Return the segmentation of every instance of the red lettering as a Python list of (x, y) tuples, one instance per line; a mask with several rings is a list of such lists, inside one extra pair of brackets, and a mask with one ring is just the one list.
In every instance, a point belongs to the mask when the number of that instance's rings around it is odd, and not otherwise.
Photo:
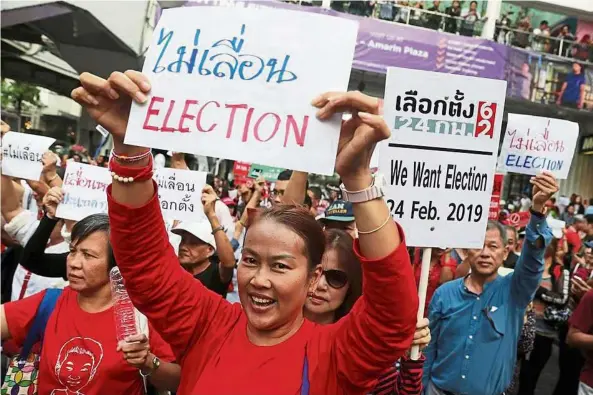
[[(201, 125), (201, 120), (202, 112), (209, 104), (214, 103), (218, 109), (220, 106), (219, 102), (213, 101), (209, 101), (202, 106), (199, 111), (196, 120), (196, 125), (199, 131), (202, 132), (209, 132), (213, 130), (217, 125), (217, 123), (213, 123), (207, 130), (203, 129)], [(234, 116), (234, 112), (233, 110), (232, 116)]]
[(229, 118), (229, 122), (227, 130), (226, 138), (228, 139), (231, 137), (233, 126), (234, 121), (235, 113), (237, 109), (245, 109), (248, 107), (247, 104), (225, 104), (225, 108), (231, 108), (231, 113)]
[(247, 140), (248, 135), (249, 131), (249, 128), (251, 120), (254, 110), (254, 108), (249, 108), (246, 118), (244, 126), (243, 136), (242, 138), (242, 142), (246, 142)]
[(299, 130), (295, 120), (292, 115), (288, 115), (287, 118), (286, 130), (284, 143), (284, 147), (288, 146), (287, 145), (291, 127), (294, 131), (295, 138), (297, 145), (303, 147), (305, 143), (306, 134), (308, 123), (309, 116), (304, 116), (302, 127), (300, 131)]
[[(277, 114), (268, 112), (268, 113), (263, 114), (258, 120), (255, 125), (254, 130), (254, 135), (257, 140), (261, 142), (266, 142), (272, 139), (278, 131), (280, 123), (280, 118)], [(268, 115), (272, 115), (276, 120), (273, 132), (272, 133), (267, 139), (264, 139), (260, 138), (259, 133), (259, 127), (262, 122)]]
[(148, 124), (149, 120), (149, 118), (153, 115), (158, 115), (160, 111), (159, 109), (153, 109), (155, 102), (164, 102), (164, 98), (163, 97), (153, 96), (151, 99), (146, 115), (146, 117), (143, 125), (143, 129), (148, 130), (159, 131), (158, 127), (154, 126)]
[(174, 128), (167, 126), (168, 121), (175, 103), (175, 100), (171, 100), (170, 103), (166, 116), (163, 123), (161, 127), (161, 131), (164, 132), (174, 132), (175, 130)]
[(195, 116), (187, 113), (188, 110), (190, 105), (198, 104), (198, 101), (194, 100), (186, 100), (185, 103), (183, 111), (180, 118), (179, 123), (178, 130), (181, 132), (185, 133), (190, 131), (190, 129), (185, 127), (183, 127), (184, 121), (186, 119), (192, 120), (196, 117)]

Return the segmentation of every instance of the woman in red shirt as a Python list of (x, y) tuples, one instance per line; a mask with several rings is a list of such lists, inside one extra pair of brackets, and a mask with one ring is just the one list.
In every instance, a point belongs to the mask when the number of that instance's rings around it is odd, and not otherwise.
[[(430, 302), (434, 293), (439, 286), (454, 279), (457, 265), (455, 261), (447, 252), (447, 250), (439, 248), (432, 248), (429, 276), (425, 304), (424, 317), (428, 316)], [(419, 248), (414, 248), (414, 273), (417, 287), (419, 286), (421, 271), (421, 262), (422, 250)]]
[[(320, 324), (330, 324), (338, 321), (350, 311), (361, 295), (362, 291), (362, 276), (360, 263), (352, 248), (353, 238), (343, 230), (331, 229), (326, 231), (326, 247), (321, 266), (322, 274), (314, 290), (310, 293), (305, 306), (305, 318)], [(398, 360), (399, 370), (394, 365), (380, 377), (378, 385), (369, 393), (373, 395), (420, 395), (422, 391), (422, 378), (424, 357), (416, 361), (412, 360), (406, 355)], [(430, 333), (427, 319), (422, 319), (415, 333), (413, 345), (427, 346), (430, 340)]]
[[(144, 395), (143, 381), (139, 373), (139, 368), (159, 390), (175, 390), (179, 381), (180, 367), (170, 361), (174, 360), (171, 350), (154, 329), (149, 324), (148, 339), (142, 334), (132, 336), (118, 343), (115, 329), (113, 304), (109, 280), (109, 270), (116, 265), (108, 240), (109, 220), (105, 214), (97, 214), (84, 218), (73, 227), (71, 249), (67, 259), (67, 272), (70, 285), (63, 290), (49, 319), (45, 330), (38, 375), (37, 394), (81, 394), (90, 395), (121, 394)], [(42, 291), (29, 297), (1, 305), (1, 340), (13, 339), (21, 348), (46, 291)], [(158, 369), (154, 364), (156, 358), (161, 361)]]
[[(150, 87), (148, 79), (137, 71), (113, 72), (108, 80), (86, 73), (80, 76), (82, 87), (73, 90), (72, 97), (86, 108), (90, 115), (112, 134), (117, 158), (110, 164), (115, 179), (107, 191), (113, 250), (132, 301), (148, 318), (172, 348), (182, 368), (179, 394), (251, 394), (266, 395), (289, 394), (365, 394), (375, 386), (379, 376), (409, 349), (415, 329), (417, 305), (416, 288), (401, 229), (392, 220), (385, 202), (381, 197), (353, 205), (360, 236), (353, 248), (362, 264), (364, 280), (363, 293), (349, 314), (333, 325), (318, 325), (304, 319), (303, 309), (307, 295), (321, 274), (317, 266), (321, 261), (325, 246), (323, 230), (305, 209), (283, 206), (262, 211), (247, 232), (238, 273), (238, 290), (242, 306), (232, 305), (209, 291), (181, 268), (167, 237), (158, 200), (157, 188), (151, 177), (152, 162), (145, 148), (128, 146), (123, 143), (132, 96), (137, 103), (146, 103)], [(325, 121), (338, 112), (349, 111), (355, 115), (342, 126), (335, 167), (348, 191), (366, 190), (374, 182), (368, 167), (374, 146), (391, 134), (378, 112), (377, 100), (357, 92), (324, 94), (313, 100), (312, 105), (318, 108), (317, 118)]]

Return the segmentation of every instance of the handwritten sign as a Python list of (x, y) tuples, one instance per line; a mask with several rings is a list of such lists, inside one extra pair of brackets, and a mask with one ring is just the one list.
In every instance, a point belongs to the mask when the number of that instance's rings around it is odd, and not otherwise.
[(489, 214), (488, 218), (491, 220), (497, 220), (499, 215), (500, 209), (500, 202), (501, 198), (502, 186), (504, 175), (502, 174), (495, 174), (494, 181), (491, 198), (489, 209)]
[(422, 247), (482, 248), (488, 215), (502, 120), (506, 87), (505, 81), (450, 75), (445, 78), (440, 73), (398, 68), (390, 68), (387, 75), (384, 117), (392, 132), (392, 137), (380, 145), (379, 172), (387, 176), (386, 198), (392, 214), (405, 230), (408, 245)]
[(60, 218), (78, 221), (92, 214), (103, 213), (107, 213), (107, 201), (106, 188), (112, 181), (109, 169), (100, 167), (88, 165), (76, 162), (69, 162), (66, 168), (62, 189), (64, 196), (63, 201), (57, 206), (56, 216)]
[(544, 170), (550, 171), (559, 179), (566, 179), (568, 175), (575, 149), (579, 133), (579, 127), (577, 123), (558, 119), (510, 113), (508, 117), (507, 129), (502, 146), (499, 162), (499, 168), (506, 171), (517, 173), (535, 175)]
[(158, 191), (161, 208), (164, 218), (172, 220), (197, 221), (204, 218), (203, 207), (201, 201), (201, 193), (203, 188), (206, 184), (206, 177), (207, 173), (203, 172), (168, 168), (160, 168), (155, 171), (154, 178), (158, 185)]
[[(316, 119), (316, 109), (309, 103), (325, 91), (345, 91), (348, 85), (357, 33), (357, 22), (341, 18), (277, 9), (244, 9), (220, 7), (190, 7), (164, 10), (145, 60), (143, 70), (153, 85), (147, 103), (132, 106), (125, 142), (131, 144), (250, 162), (329, 175), (333, 174), (340, 124), (339, 116), (322, 123)], [(337, 31), (341, 37), (329, 44), (320, 37), (334, 37)]]
[(47, 137), (15, 132), (7, 132), (2, 139), (2, 174), (9, 176), (30, 180), (39, 180), (43, 166), (41, 160), (43, 154), (53, 143), (55, 139)]
[(285, 169), (261, 165), (253, 164), (250, 166), (249, 177), (255, 179), (261, 176), (263, 176), (265, 180), (269, 182), (273, 182), (277, 181), (279, 174)]

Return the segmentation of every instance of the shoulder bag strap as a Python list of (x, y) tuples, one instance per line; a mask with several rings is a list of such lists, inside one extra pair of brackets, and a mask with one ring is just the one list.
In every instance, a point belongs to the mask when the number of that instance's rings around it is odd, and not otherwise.
[(24, 298), (28, 285), (29, 282), (31, 278), (32, 274), (31, 272), (27, 270), (19, 296), (18, 300), (20, 300)]
[(45, 292), (44, 296), (39, 306), (32, 324), (26, 336), (20, 356), (21, 359), (26, 359), (28, 356), (34, 344), (38, 342), (42, 345), (46, 326), (50, 316), (54, 309), (58, 299), (63, 289), (48, 288)]
[(301, 388), (300, 395), (309, 395), (309, 389), (310, 385), (309, 381), (308, 372), (309, 372), (308, 365), (307, 350), (305, 345), (305, 352), (303, 369), (302, 376), (302, 383)]

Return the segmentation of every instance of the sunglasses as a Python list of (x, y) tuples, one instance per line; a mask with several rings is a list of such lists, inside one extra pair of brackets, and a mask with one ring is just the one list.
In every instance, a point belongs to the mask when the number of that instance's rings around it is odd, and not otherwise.
[(325, 276), (326, 281), (331, 288), (338, 289), (343, 288), (348, 282), (348, 277), (346, 273), (340, 270), (332, 269), (328, 270), (323, 270), (322, 275)]

